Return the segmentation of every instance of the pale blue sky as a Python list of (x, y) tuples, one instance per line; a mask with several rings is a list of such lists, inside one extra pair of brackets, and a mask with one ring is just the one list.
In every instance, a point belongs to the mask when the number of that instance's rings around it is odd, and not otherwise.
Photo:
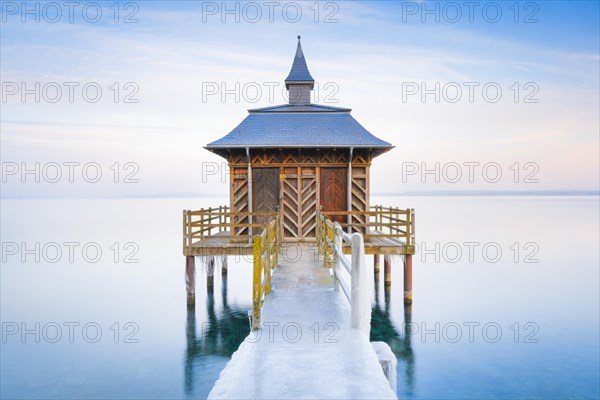
[[(478, 2), (471, 23), (464, 2), (457, 2), (463, 15), (455, 24), (448, 21), (456, 16), (447, 2), (321, 2), (280, 2), (270, 23), (265, 2), (256, 2), (263, 14), (257, 23), (246, 22), (256, 14), (241, 14), (239, 24), (231, 14), (223, 24), (220, 12), (202, 15), (222, 2), (120, 2), (119, 23), (114, 23), (113, 1), (104, 3), (103, 14), (97, 23), (87, 22), (76, 8), (73, 23), (69, 22), (66, 8), (60, 21), (52, 24), (53, 10), (41, 11), (39, 24), (29, 14), (23, 24), (20, 11), (11, 7), (22, 2), (2, 2), (0, 73), (4, 89), (13, 82), (26, 85), (72, 82), (97, 82), (104, 92), (98, 103), (87, 103), (78, 89), (72, 104), (64, 98), (56, 103), (35, 102), (31, 94), (23, 104), (19, 94), (3, 98), (1, 105), (2, 163), (33, 163), (98, 162), (104, 177), (94, 185), (83, 180), (33, 183), (30, 175), (23, 184), (18, 174), (6, 177), (2, 196), (91, 196), (191, 192), (228, 195), (227, 185), (213, 175), (203, 184), (201, 174), (203, 164), (224, 161), (201, 147), (229, 132), (245, 117), (247, 109), (285, 102), (281, 90), (290, 67), (299, 33), (312, 75), (320, 86), (319, 102), (323, 102), (333, 86), (338, 88), (330, 104), (352, 108), (354, 117), (374, 134), (398, 147), (373, 162), (372, 193), (447, 190), (599, 190), (599, 2), (517, 2), (519, 23), (515, 23), (514, 2)], [(504, 175), (496, 184), (482, 178), (480, 169), (471, 184), (465, 175), (458, 183), (419, 174), (401, 177), (409, 162), (432, 169), (437, 161), (442, 167), (454, 163), (498, 163)], [(456, 81), (465, 91), (462, 101), (435, 103), (430, 95), (423, 103), (418, 95), (402, 100), (402, 90), (410, 83), (432, 86)], [(216, 95), (203, 99), (202, 87), (212, 83), (234, 89), (236, 82), (260, 86), (264, 90), (257, 102)], [(137, 184), (113, 183), (113, 162), (138, 164)], [(493, 81), (504, 91), (498, 103), (486, 102), (480, 88)], [(536, 163), (538, 183), (523, 183), (524, 164)], [(136, 84), (138, 103), (122, 103), (127, 82)], [(294, 24), (282, 16), (284, 5), (293, 17), (294, 4), (302, 4), (302, 17)], [(466, 101), (466, 82), (478, 82), (473, 103)], [(535, 84), (538, 103), (523, 103), (523, 97), (533, 89), (527, 83)], [(279, 84), (274, 101), (269, 102), (267, 81)], [(440, 22), (421, 12), (438, 7)], [(110, 86), (119, 83), (119, 102), (114, 103)], [(121, 20), (133, 11), (138, 22), (126, 24)], [(495, 4), (500, 4), (502, 15), (493, 23)], [(514, 183), (514, 163), (519, 162), (519, 183)], [(513, 100), (515, 81), (520, 89), (518, 104)], [(323, 21), (330, 12), (338, 22), (327, 23)], [(318, 22), (313, 21), (319, 8)]]

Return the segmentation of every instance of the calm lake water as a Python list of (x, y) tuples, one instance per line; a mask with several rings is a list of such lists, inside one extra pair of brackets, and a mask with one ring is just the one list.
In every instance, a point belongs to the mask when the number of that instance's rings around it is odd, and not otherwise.
[[(251, 260), (230, 259), (227, 282), (217, 274), (213, 296), (205, 294), (205, 278), (199, 273), (195, 313), (185, 307), (184, 258), (181, 254), (181, 210), (225, 204), (227, 199), (184, 199), (52, 200), (2, 200), (1, 219), (2, 246), (1, 297), (2, 342), (0, 355), (2, 399), (205, 398), (226, 362), (242, 340), (251, 303)], [(599, 324), (599, 214), (599, 197), (374, 197), (371, 203), (416, 208), (418, 254), (414, 256), (414, 305), (410, 308), (403, 307), (401, 259), (394, 259), (392, 288), (385, 289), (380, 275), (374, 298), (371, 339), (388, 341), (398, 358), (398, 397), (416, 399), (598, 398), (600, 381)]]

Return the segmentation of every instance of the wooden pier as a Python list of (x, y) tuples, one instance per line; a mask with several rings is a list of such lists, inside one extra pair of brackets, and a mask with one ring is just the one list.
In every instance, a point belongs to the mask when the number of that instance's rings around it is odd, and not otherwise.
[[(256, 213), (249, 215), (231, 214), (226, 206), (195, 211), (186, 210), (183, 214), (183, 252), (186, 257), (186, 283), (189, 306), (195, 303), (195, 256), (206, 256), (210, 266), (216, 255), (253, 255), (253, 267), (251, 327), (253, 333), (244, 341), (216, 382), (209, 398), (383, 398), (395, 398), (394, 378), (383, 373), (395, 374), (395, 357), (385, 343), (370, 344), (369, 339), (371, 315), (370, 296), (374, 270), (366, 267), (365, 254), (405, 255), (405, 302), (412, 302), (412, 283), (406, 278), (414, 248), (414, 210), (376, 206), (358, 216), (365, 222), (358, 224), (333, 222), (328, 216), (347, 216), (351, 213), (317, 213), (316, 234), (313, 243), (294, 243), (300, 250), (300, 258), (291, 262), (280, 257), (282, 247), (293, 243), (284, 241), (279, 215), (275, 213)], [(238, 217), (267, 219), (266, 224), (236, 223)], [(333, 333), (336, 338), (323, 342), (315, 339)], [(388, 259), (385, 270), (387, 284), (391, 265)], [(314, 385), (325, 376), (328, 382)], [(248, 371), (255, 371), (252, 379), (248, 379)], [(207, 268), (207, 274), (212, 274), (215, 268)], [(289, 374), (282, 374), (281, 369), (288, 370)], [(213, 282), (210, 275), (206, 282)]]

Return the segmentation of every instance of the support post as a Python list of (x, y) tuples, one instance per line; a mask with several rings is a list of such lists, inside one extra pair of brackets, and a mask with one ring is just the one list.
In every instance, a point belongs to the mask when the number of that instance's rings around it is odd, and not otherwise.
[(385, 255), (384, 258), (384, 282), (385, 286), (391, 286), (391, 258), (389, 255)]
[(187, 299), (187, 305), (195, 305), (195, 256), (186, 256), (185, 278)]
[(379, 273), (380, 271), (380, 255), (378, 254), (374, 254), (374, 271), (375, 273)]
[(214, 256), (210, 256), (208, 259), (206, 268), (207, 280), (207, 293), (209, 294), (213, 294), (214, 290), (214, 278), (215, 260)]
[(222, 276), (227, 276), (228, 272), (228, 260), (227, 255), (222, 255), (221, 258), (221, 272)]
[(412, 304), (412, 255), (408, 253), (405, 257), (404, 270), (404, 304)]

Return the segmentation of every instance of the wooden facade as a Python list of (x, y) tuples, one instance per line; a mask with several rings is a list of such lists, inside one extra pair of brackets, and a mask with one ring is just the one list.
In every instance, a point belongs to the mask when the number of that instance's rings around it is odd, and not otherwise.
[[(364, 149), (351, 151), (347, 149), (263, 149), (265, 150), (231, 151), (228, 158), (230, 173), (230, 209), (236, 213), (267, 212), (278, 212), (281, 219), (282, 237), (286, 240), (300, 241), (314, 240), (316, 231), (316, 210), (329, 211), (369, 211), (369, 170), (371, 163), (371, 151)], [(351, 222), (360, 223), (361, 216), (350, 216), (355, 220), (348, 221), (346, 216), (331, 216), (340, 223)], [(250, 221), (248, 216), (240, 216), (235, 222), (240, 224), (249, 223), (263, 223), (267, 221)], [(248, 234), (247, 228), (235, 231), (236, 234)]]

